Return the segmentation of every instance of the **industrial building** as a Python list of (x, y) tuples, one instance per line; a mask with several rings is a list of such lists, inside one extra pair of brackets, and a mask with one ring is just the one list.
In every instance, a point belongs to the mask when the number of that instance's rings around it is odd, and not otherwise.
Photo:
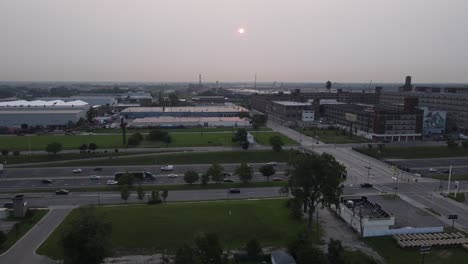
[(130, 107), (125, 109), (121, 111), (121, 116), (127, 119), (132, 119), (150, 117), (160, 117), (164, 116), (173, 117), (234, 117), (239, 116), (243, 113), (248, 113), (248, 110), (239, 106), (233, 105), (231, 106), (207, 106), (185, 107)]
[(65, 102), (61, 100), (45, 101), (39, 100), (33, 101), (17, 100), (19, 101), (1, 102), (0, 105), (0, 127), (17, 128), (42, 127), (64, 127), (71, 123), (76, 123), (82, 118), (86, 118), (86, 114), (89, 108), (89, 104), (80, 100)]
[(48, 97), (38, 98), (37, 100), (47, 101), (51, 101), (60, 100), (66, 102), (76, 101), (78, 100), (83, 101), (87, 103), (91, 106), (112, 106), (116, 104), (117, 102), (116, 96), (108, 95), (102, 95), (96, 94), (98, 95), (79, 95), (67, 97)]
[(413, 141), (422, 139), (423, 110), (419, 109), (417, 99), (412, 98), (408, 98), (405, 102), (403, 109), (395, 107), (380, 105), (375, 106), (371, 105), (347, 104), (332, 104), (324, 105), (324, 116), (327, 121), (336, 124), (353, 132), (354, 134), (359, 135), (377, 142)]
[(273, 122), (280, 123), (287, 126), (293, 126), (297, 124), (297, 122), (308, 121), (313, 121), (313, 117), (312, 104), (307, 102), (283, 101), (273, 101), (267, 106), (266, 114), (269, 120)]
[(249, 127), (251, 126), (249, 118), (231, 117), (174, 117), (162, 116), (160, 117), (153, 117), (139, 118), (135, 119), (128, 123), (128, 127), (193, 127)]
[(202, 105), (211, 104), (224, 104), (227, 100), (228, 99), (223, 96), (198, 96), (192, 98), (192, 102), (196, 104)]

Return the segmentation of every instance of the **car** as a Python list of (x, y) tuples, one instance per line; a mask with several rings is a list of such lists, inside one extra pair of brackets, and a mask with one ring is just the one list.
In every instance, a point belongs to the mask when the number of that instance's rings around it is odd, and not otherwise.
[(68, 195), (69, 193), (69, 191), (65, 189), (59, 189), (61, 190), (56, 190), (55, 193), (57, 195)]
[(229, 177), (233, 175), (230, 173), (224, 172), (223, 175), (225, 177)]
[(229, 178), (225, 178), (224, 177), (223, 182), (227, 182), (231, 183), (235, 181)]
[(49, 184), (53, 182), (53, 180), (49, 179), (43, 179), (41, 182), (45, 184)]
[(4, 203), (3, 207), (9, 209), (13, 209), (13, 203), (11, 202), (6, 202), (8, 203)]
[(82, 171), (82, 169), (73, 169), (72, 172), (75, 173), (81, 173)]
[(276, 178), (273, 178), (273, 181), (279, 182), (277, 181), (282, 181), (283, 179), (278, 177), (274, 177)]
[(276, 162), (269, 162), (267, 163), (265, 164), (267, 165), (272, 166), (276, 166), (279, 164)]
[(429, 172), (435, 172), (438, 170), (435, 168), (429, 168)]
[(179, 176), (176, 174), (168, 174), (167, 177), (170, 178), (176, 178)]
[(173, 166), (174, 165), (165, 165), (161, 167), (161, 171), (172, 171), (174, 169)]
[(101, 176), (95, 175), (91, 175), (90, 178), (92, 180), (97, 180), (101, 179)]
[(94, 171), (102, 171), (104, 169), (97, 167), (99, 168), (94, 168)]
[(240, 189), (234, 188), (230, 188), (229, 191), (229, 193), (234, 194), (239, 194), (240, 193)]
[(114, 180), (109, 180), (105, 183), (108, 185), (114, 185), (118, 184), (118, 182)]
[(364, 183), (360, 185), (362, 188), (371, 188), (374, 186), (370, 183)]

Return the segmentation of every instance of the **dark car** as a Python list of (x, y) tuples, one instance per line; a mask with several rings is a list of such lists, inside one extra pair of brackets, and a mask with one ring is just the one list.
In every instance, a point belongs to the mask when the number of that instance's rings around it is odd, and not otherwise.
[(273, 181), (279, 182), (277, 181), (282, 181), (282, 178), (275, 177), (274, 179), (273, 177)]
[(8, 202), (3, 205), (4, 208), (13, 209), (13, 203), (12, 202)]
[(229, 191), (229, 193), (234, 194), (239, 194), (240, 193), (240, 189), (234, 188), (230, 188)]
[(95, 168), (94, 171), (102, 171), (104, 169), (100, 168)]
[(225, 178), (223, 181), (223, 182), (227, 182), (231, 183), (235, 181), (229, 178)]
[(55, 193), (57, 195), (68, 195), (69, 193), (69, 191), (64, 189), (59, 189), (61, 190), (56, 190)]
[(360, 185), (362, 188), (371, 188), (374, 186), (370, 183), (364, 183)]
[(45, 184), (49, 184), (53, 182), (53, 180), (49, 179), (43, 179), (41, 182)]

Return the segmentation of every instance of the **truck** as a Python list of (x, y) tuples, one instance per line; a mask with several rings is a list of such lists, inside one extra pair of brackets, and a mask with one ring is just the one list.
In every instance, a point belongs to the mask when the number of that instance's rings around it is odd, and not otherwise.
[(141, 171), (135, 172), (131, 171), (133, 172), (116, 172), (114, 175), (115, 181), (118, 181), (120, 177), (128, 173), (132, 175), (137, 179), (144, 181), (145, 180), (156, 180), (156, 177), (152, 174), (151, 173), (146, 171)]

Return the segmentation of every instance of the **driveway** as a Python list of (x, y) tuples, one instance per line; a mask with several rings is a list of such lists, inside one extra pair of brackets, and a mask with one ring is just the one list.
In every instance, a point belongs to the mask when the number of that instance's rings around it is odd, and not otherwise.
[(63, 220), (74, 207), (66, 206), (64, 207), (51, 207), (49, 213), (14, 245), (12, 248), (0, 256), (0, 263), (31, 264), (35, 264), (37, 263), (42, 264), (55, 263), (54, 261), (46, 257), (34, 254), (36, 250), (40, 245)]

